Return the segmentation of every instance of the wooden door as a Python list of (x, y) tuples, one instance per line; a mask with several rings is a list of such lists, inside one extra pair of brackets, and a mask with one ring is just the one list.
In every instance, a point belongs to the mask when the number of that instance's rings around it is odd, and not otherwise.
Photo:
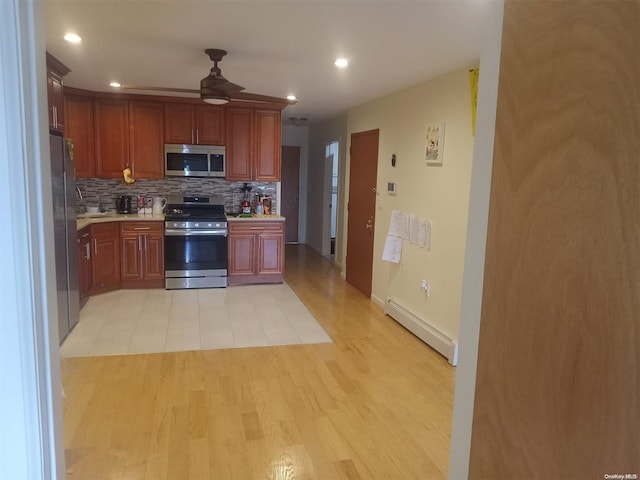
[(134, 178), (139, 179), (157, 179), (164, 178), (164, 154), (163, 131), (164, 127), (163, 110), (163, 104), (159, 102), (137, 101), (129, 101), (129, 118), (130, 162)]
[(346, 280), (369, 297), (371, 296), (375, 215), (379, 129), (351, 134), (349, 199), (348, 208), (348, 227), (346, 273)]
[(229, 276), (246, 275), (254, 275), (256, 270), (255, 263), (256, 254), (255, 241), (255, 233), (240, 234), (230, 233), (228, 240), (228, 258), (229, 256), (228, 272)]
[(226, 108), (226, 126), (227, 130), (226, 151), (226, 179), (232, 181), (248, 181), (252, 180), (253, 166), (253, 139), (254, 131), (253, 110), (246, 108)]
[(142, 255), (141, 246), (142, 236), (135, 233), (121, 233), (121, 278), (124, 280), (135, 280), (142, 279), (143, 275), (142, 268)]
[(640, 113), (640, 51), (637, 40), (640, 29), (640, 3), (623, 1), (599, 2), (531, 2), (505, 1), (487, 240), (469, 472), (469, 479), (634, 478), (640, 473), (640, 239), (638, 232), (640, 201), (639, 137)]
[(129, 163), (129, 135), (127, 102), (123, 100), (96, 99), (94, 103), (95, 124), (96, 174), (98, 178), (115, 178), (122, 179), (123, 175), (122, 171)]
[(107, 290), (119, 287), (120, 277), (120, 239), (118, 223), (114, 222), (102, 224), (95, 224), (91, 226), (92, 250), (92, 290)]
[(146, 234), (144, 241), (144, 275), (145, 279), (164, 279), (164, 237), (162, 231)]
[(224, 108), (222, 107), (207, 105), (203, 105), (195, 107), (196, 143), (203, 145), (224, 145), (225, 140), (224, 135)]
[(300, 161), (300, 147), (292, 146), (282, 146), (281, 200), (281, 214), (286, 218), (285, 229), (285, 243), (298, 243), (299, 213), (299, 183)]
[(70, 95), (65, 95), (65, 123), (66, 127), (65, 136), (73, 141), (74, 147), (74, 156), (76, 172), (76, 178), (88, 178), (95, 177), (94, 128), (93, 99), (90, 97)]
[(257, 110), (255, 113), (255, 150), (254, 160), (255, 164), (254, 171), (254, 180), (275, 182), (280, 181), (281, 175), (281, 115), (279, 111), (267, 111)]
[(190, 104), (174, 103), (165, 103), (164, 110), (164, 122), (165, 126), (164, 135), (164, 143), (171, 144), (195, 144), (194, 125), (194, 106)]
[(279, 274), (283, 273), (284, 248), (284, 237), (282, 233), (262, 233), (257, 236), (258, 241), (257, 262), (257, 275), (270, 274)]

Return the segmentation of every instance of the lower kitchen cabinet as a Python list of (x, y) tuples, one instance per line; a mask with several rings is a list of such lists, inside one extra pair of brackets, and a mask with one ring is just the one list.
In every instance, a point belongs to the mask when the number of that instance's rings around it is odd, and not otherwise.
[(78, 258), (78, 275), (79, 287), (80, 309), (85, 304), (88, 298), (92, 280), (91, 243), (91, 231), (90, 227), (86, 227), (77, 232), (77, 238), (78, 248), (77, 252)]
[(228, 269), (228, 285), (259, 283), (279, 283), (283, 282), (284, 260), (284, 221), (241, 220), (229, 222), (228, 247), (229, 256)]
[(163, 226), (162, 222), (121, 222), (120, 227), (121, 251), (121, 267), (122, 287), (127, 288), (151, 288), (164, 286), (164, 247)]
[(89, 290), (90, 294), (100, 293), (117, 289), (121, 287), (120, 256), (120, 235), (118, 223), (114, 222), (100, 223), (91, 225), (92, 261), (91, 259), (92, 275), (92, 279), (91, 286)]

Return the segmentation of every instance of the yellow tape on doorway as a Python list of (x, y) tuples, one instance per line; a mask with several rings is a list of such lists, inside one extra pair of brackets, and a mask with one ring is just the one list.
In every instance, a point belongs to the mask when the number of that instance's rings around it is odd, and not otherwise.
[(477, 96), (478, 98), (478, 88), (479, 68), (475, 68), (470, 70), (469, 71), (470, 88), (471, 100), (471, 113), (472, 117), (471, 121), (472, 129), (472, 136), (475, 136), (476, 124)]

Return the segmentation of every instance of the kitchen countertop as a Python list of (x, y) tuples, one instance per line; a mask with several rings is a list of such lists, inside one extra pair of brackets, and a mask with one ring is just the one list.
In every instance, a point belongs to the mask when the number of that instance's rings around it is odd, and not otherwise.
[[(164, 214), (158, 215), (151, 215), (125, 214), (120, 214), (110, 212), (106, 214), (79, 214), (77, 220), (77, 231), (85, 227), (92, 224), (116, 221), (164, 221)], [(252, 217), (243, 217), (227, 216), (227, 222), (250, 221), (285, 221), (285, 217), (278, 215), (255, 215), (254, 213)]]
[(278, 215), (259, 215), (253, 214), (253, 216), (251, 217), (227, 216), (227, 222), (250, 221), (285, 221), (285, 217)]
[(85, 214), (79, 214), (77, 221), (77, 230), (80, 230), (85, 227), (92, 224), (116, 221), (164, 221), (164, 214), (156, 215), (138, 215), (137, 213), (133, 214), (121, 214), (108, 212), (107, 214), (88, 214), (91, 216), (84, 217)]

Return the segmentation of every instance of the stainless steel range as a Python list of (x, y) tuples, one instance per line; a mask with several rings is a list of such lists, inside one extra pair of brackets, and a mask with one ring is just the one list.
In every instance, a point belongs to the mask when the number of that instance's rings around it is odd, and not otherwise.
[(165, 289), (174, 289), (226, 287), (227, 283), (227, 226), (223, 199), (218, 197), (186, 196), (170, 196), (167, 200), (164, 243), (165, 259)]

